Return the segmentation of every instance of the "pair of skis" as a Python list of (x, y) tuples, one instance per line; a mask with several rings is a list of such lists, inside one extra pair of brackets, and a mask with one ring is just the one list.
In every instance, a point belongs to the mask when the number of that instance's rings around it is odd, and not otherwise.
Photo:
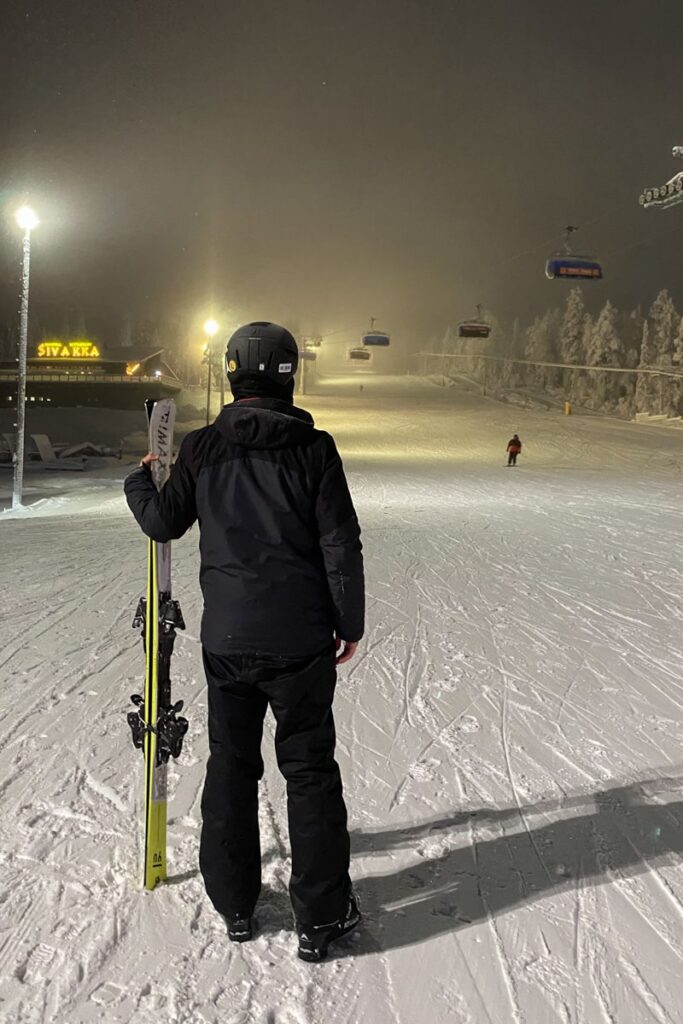
[[(185, 627), (179, 604), (172, 596), (171, 579), (171, 544), (148, 540), (147, 586), (146, 595), (140, 599), (132, 625), (140, 629), (145, 653), (145, 678), (144, 693), (130, 696), (136, 709), (127, 715), (134, 745), (144, 753), (145, 783), (143, 883), (146, 889), (152, 889), (166, 878), (167, 772), (170, 757), (178, 758), (188, 726), (187, 718), (180, 716), (184, 701), (171, 702), (170, 663), (177, 630)], [(150, 467), (156, 488), (160, 491), (170, 474), (176, 404), (170, 399), (146, 401), (149, 432), (149, 450), (159, 457)]]

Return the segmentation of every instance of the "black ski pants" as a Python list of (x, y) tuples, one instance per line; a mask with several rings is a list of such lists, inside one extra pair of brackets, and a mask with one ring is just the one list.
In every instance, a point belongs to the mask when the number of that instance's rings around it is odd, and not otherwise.
[(508, 466), (512, 466), (516, 465), (516, 463), (518, 452), (508, 452)]
[(286, 781), (292, 866), (289, 892), (297, 922), (307, 925), (328, 923), (344, 916), (349, 890), (349, 839), (340, 772), (334, 757), (335, 737), (332, 704), (337, 677), (334, 648), (315, 658), (294, 662), (263, 655), (219, 655), (202, 651), (208, 686), (209, 735), (210, 754), (202, 800), (203, 823), (200, 848), (200, 867), (209, 897), (219, 913), (251, 915), (261, 888), (261, 861), (258, 816), (258, 783), (264, 772), (261, 747), (264, 718), (269, 704), (276, 720), (275, 747), (278, 765)]

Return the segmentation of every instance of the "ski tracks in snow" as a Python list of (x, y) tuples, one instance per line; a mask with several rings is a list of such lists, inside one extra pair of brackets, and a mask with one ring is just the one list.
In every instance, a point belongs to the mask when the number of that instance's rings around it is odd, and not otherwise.
[(352, 833), (353, 874), (362, 897), (367, 927), (318, 968), (298, 962), (286, 888), (289, 869), (284, 785), (276, 769), (268, 731), (261, 815), (264, 887), (255, 942), (233, 947), (204, 895), (197, 869), (199, 806), (206, 749), (206, 708), (199, 653), (196, 537), (191, 534), (174, 548), (175, 576), (189, 630), (178, 642), (172, 670), (175, 691), (191, 709), (186, 753), (171, 771), (170, 884), (149, 895), (138, 889), (141, 765), (124, 722), (130, 693), (139, 691), (143, 667), (141, 643), (129, 624), (144, 581), (144, 543), (124, 516), (78, 515), (78, 558), (63, 541), (65, 517), (8, 520), (0, 526), (15, 556), (0, 594), (4, 699), (0, 761), (2, 880), (0, 887), (0, 1020), (6, 1024), (341, 1024), (549, 1024), (678, 1024), (683, 996), (683, 894), (680, 786), (682, 684), (679, 474), (671, 468), (671, 440), (660, 433), (576, 417), (570, 425), (548, 413), (515, 410), (515, 427), (536, 441), (515, 473), (500, 468), (499, 441), (509, 436), (510, 409), (462, 393), (400, 387), (369, 383), (362, 399), (318, 400), (318, 421), (339, 436), (364, 530), (368, 583), (368, 629), (357, 659), (340, 672), (335, 716)]

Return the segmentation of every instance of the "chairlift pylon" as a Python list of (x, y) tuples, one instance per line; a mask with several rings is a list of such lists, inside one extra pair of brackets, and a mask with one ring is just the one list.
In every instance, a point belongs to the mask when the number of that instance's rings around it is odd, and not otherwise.
[[(645, 189), (639, 197), (639, 204), (644, 208), (669, 208), (683, 201), (683, 172), (679, 172), (662, 186)], [(683, 158), (683, 146), (673, 146), (672, 155), (677, 158)]]

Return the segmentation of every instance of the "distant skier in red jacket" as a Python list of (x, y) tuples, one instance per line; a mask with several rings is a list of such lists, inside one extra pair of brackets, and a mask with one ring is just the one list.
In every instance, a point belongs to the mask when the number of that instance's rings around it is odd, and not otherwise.
[(509, 442), (507, 446), (508, 460), (508, 467), (516, 465), (517, 456), (522, 452), (522, 443), (518, 435), (515, 433), (513, 437)]

